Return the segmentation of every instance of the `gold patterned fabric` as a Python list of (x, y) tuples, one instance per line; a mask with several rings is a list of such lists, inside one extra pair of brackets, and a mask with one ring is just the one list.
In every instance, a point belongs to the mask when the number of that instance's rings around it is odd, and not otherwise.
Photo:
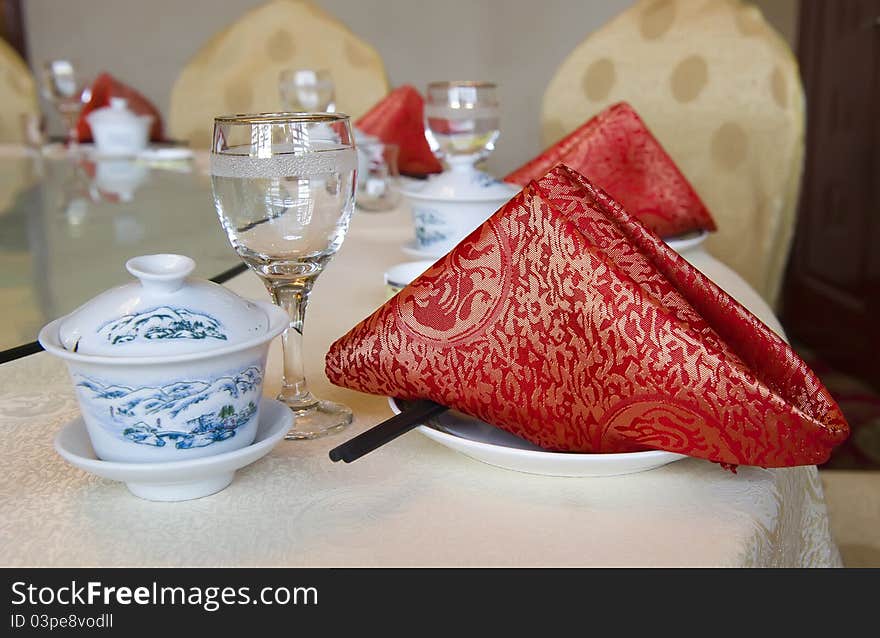
[(0, 39), (0, 106), (0, 143), (19, 143), (24, 141), (23, 128), (21, 120), (22, 114), (38, 113), (38, 105), (36, 85), (32, 75), (26, 64), (14, 49), (4, 41)]
[(556, 72), (545, 93), (542, 110), (542, 140), (548, 146), (609, 105), (624, 99), (634, 106), (698, 192), (717, 222), (718, 231), (707, 240), (707, 249), (746, 279), (772, 305), (776, 300), (790, 246), (802, 168), (805, 113), (804, 98), (796, 61), (786, 43), (765, 21), (757, 8), (735, 0), (643, 0), (591, 35), (572, 52)]
[(290, 68), (319, 68), (329, 70), (335, 82), (337, 110), (356, 118), (364, 113), (388, 92), (388, 85), (384, 65), (378, 53), (341, 23), (311, 3), (294, 0), (275, 0), (252, 10), (208, 41), (182, 71), (173, 87), (169, 115), (169, 130), (172, 138), (188, 140), (195, 148), (209, 147), (214, 116), (227, 113), (281, 111), (278, 83), (280, 71)]

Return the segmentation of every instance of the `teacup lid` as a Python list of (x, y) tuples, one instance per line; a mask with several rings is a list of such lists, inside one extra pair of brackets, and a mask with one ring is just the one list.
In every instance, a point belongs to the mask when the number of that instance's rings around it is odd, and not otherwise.
[(90, 126), (97, 125), (100, 127), (106, 124), (119, 124), (133, 126), (139, 126), (144, 121), (152, 121), (153, 117), (150, 115), (139, 115), (129, 109), (127, 99), (119, 97), (111, 97), (109, 105), (95, 110), (88, 114), (86, 118)]
[(107, 290), (84, 304), (63, 319), (59, 325), (58, 337), (62, 347), (78, 354), (127, 357), (186, 354), (220, 348), (265, 334), (269, 328), (270, 318), (259, 306), (214, 283), (189, 277), (195, 266), (195, 261), (186, 256), (171, 254), (157, 254), (136, 257), (126, 262), (126, 269), (139, 280)]
[(482, 201), (491, 201), (506, 202), (520, 190), (497, 179), (487, 173), (469, 167), (462, 169), (453, 164), (450, 169), (438, 175), (431, 176), (425, 183), (411, 186), (403, 190), (403, 194), (414, 199), (437, 200)]

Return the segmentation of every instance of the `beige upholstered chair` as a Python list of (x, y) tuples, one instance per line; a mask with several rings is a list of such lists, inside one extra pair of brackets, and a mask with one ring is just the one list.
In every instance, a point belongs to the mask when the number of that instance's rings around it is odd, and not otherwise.
[(39, 112), (37, 93), (35, 82), (28, 67), (15, 50), (0, 38), (0, 97), (0, 143), (20, 143), (24, 141), (23, 129), (21, 118), (22, 114), (34, 114)]
[(335, 81), (337, 110), (357, 118), (388, 92), (388, 85), (384, 65), (378, 53), (333, 17), (310, 3), (296, 0), (274, 0), (250, 11), (206, 43), (179, 75), (172, 92), (169, 116), (169, 129), (171, 137), (188, 140), (194, 147), (209, 147), (214, 115), (232, 113), (278, 111), (281, 107), (278, 89), (279, 74), (285, 68), (324, 68), (330, 71)]
[(805, 105), (797, 64), (787, 44), (764, 20), (758, 9), (735, 0), (642, 0), (581, 42), (561, 65), (545, 92), (542, 111), (542, 132), (544, 144), (550, 144), (611, 103), (626, 100), (634, 106), (698, 191), (718, 223), (719, 231), (706, 242), (709, 251), (739, 273), (772, 305), (776, 301), (790, 246), (801, 175), (804, 144)]

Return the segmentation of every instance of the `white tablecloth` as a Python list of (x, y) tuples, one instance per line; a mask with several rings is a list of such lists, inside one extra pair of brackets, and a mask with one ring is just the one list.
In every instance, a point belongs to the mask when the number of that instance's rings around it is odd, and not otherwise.
[[(386, 400), (333, 387), (323, 377), (323, 355), (330, 343), (383, 302), (382, 272), (391, 264), (408, 259), (399, 247), (413, 235), (404, 209), (388, 213), (357, 213), (343, 249), (317, 283), (306, 325), (306, 368), (316, 394), (348, 403), (355, 411), (355, 423), (345, 434), (310, 442), (281, 442), (269, 456), (238, 472), (234, 484), (216, 495), (184, 503), (153, 503), (133, 497), (122, 484), (91, 476), (64, 463), (51, 448), (55, 432), (78, 412), (64, 364), (42, 353), (0, 366), (0, 554), (0, 564), (133, 566), (204, 565), (277, 566), (522, 565), (571, 566), (610, 565), (837, 566), (841, 558), (831, 538), (822, 489), (815, 467), (775, 470), (741, 467), (736, 475), (703, 460), (687, 459), (646, 473), (602, 479), (555, 478), (522, 474), (485, 465), (451, 451), (412, 432), (352, 464), (331, 463), (326, 456), (331, 446), (391, 415)], [(734, 273), (704, 253), (696, 253), (691, 261), (778, 330), (778, 323), (760, 298)], [(248, 272), (228, 283), (234, 291), (254, 297), (267, 296), (257, 278)], [(280, 344), (275, 344), (267, 376), (266, 395), (276, 394), (280, 375)]]

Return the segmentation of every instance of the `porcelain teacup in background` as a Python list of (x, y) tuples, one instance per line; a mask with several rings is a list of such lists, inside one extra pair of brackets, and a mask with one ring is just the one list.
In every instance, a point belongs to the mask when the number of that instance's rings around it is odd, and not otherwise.
[(99, 459), (126, 462), (153, 462), (186, 460), (223, 453), (250, 445), (256, 433), (265, 366), (270, 342), (290, 324), (285, 312), (268, 301), (248, 301), (221, 286), (188, 277), (196, 265), (192, 259), (179, 255), (162, 254), (138, 257), (127, 261), (126, 268), (139, 280), (104, 292), (68, 315), (51, 322), (40, 331), (39, 342), (50, 353), (66, 361), (91, 443)]
[(417, 250), (427, 256), (439, 257), (447, 253), (516, 194), (518, 189), (497, 180), (485, 173), (466, 169), (460, 170), (453, 165), (452, 169), (429, 179), (426, 184), (419, 185), (409, 182), (402, 192), (411, 209)]
[(150, 115), (139, 115), (128, 109), (127, 100), (123, 98), (111, 98), (109, 106), (97, 109), (86, 116), (98, 153), (105, 155), (135, 155), (148, 147), (150, 128), (154, 118)]
[(426, 256), (439, 257), (447, 253), (515, 195), (519, 189), (503, 183), (476, 167), (490, 155), (500, 134), (500, 108), (495, 83), (479, 81), (440, 81), (429, 83), (426, 93), (425, 110), (425, 135), (431, 148), (444, 165), (444, 173), (429, 178), (426, 184), (403, 189), (403, 193), (411, 207), (416, 239), (416, 250)]

